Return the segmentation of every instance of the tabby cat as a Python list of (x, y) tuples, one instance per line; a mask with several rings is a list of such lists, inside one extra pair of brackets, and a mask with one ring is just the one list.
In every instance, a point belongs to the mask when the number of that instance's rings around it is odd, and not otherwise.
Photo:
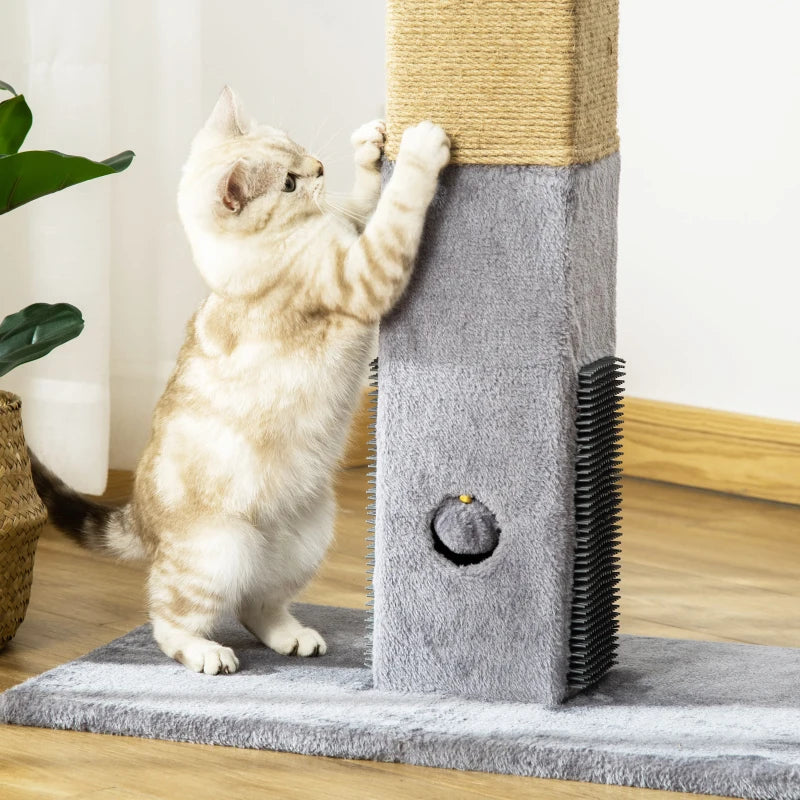
[(356, 183), (346, 206), (333, 210), (325, 199), (323, 164), (280, 131), (247, 121), (231, 89), (225, 88), (206, 124), (194, 138), (179, 188), (178, 208), (197, 266), (211, 291), (189, 323), (173, 374), (154, 412), (150, 439), (136, 471), (132, 500), (122, 508), (104, 507), (80, 497), (34, 459), (34, 479), (54, 523), (84, 545), (119, 557), (149, 560), (148, 597), (154, 636), (164, 653), (199, 673), (234, 673), (240, 665), (234, 651), (210, 638), (220, 617), (231, 612), (263, 643), (282, 655), (324, 655), (327, 645), (317, 631), (300, 623), (288, 610), (289, 602), (313, 576), (331, 540), (334, 515), (333, 472), (345, 446), (348, 427), (360, 395), (379, 320), (394, 306), (407, 285), (440, 171), (449, 160), (449, 141), (443, 129), (426, 121), (404, 132), (393, 176), (381, 195), (380, 160), (384, 139), (384, 124), (373, 121), (354, 132)]

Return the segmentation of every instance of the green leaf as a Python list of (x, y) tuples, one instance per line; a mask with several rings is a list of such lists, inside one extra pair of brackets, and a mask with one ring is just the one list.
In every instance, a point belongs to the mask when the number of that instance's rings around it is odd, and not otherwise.
[(67, 155), (56, 151), (26, 151), (9, 155), (0, 155), (0, 215), (37, 198), (85, 181), (123, 171), (131, 162), (135, 154), (127, 150), (98, 163), (84, 157)]
[(32, 114), (22, 94), (0, 103), (0, 154), (12, 154), (17, 153), (32, 125)]
[(0, 81), (0, 90), (4, 90), (9, 92), (15, 95), (17, 94), (13, 87), (9, 84), (3, 81)]
[(14, 314), (7, 316), (0, 325), (0, 377), (21, 364), (38, 359), (47, 354), (56, 347), (78, 336), (83, 329), (84, 323), (80, 310), (67, 303), (50, 304), (44, 303), (35, 303)]

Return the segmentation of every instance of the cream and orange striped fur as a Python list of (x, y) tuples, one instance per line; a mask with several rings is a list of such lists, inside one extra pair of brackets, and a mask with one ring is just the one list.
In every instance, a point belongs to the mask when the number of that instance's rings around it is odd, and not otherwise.
[(354, 191), (347, 207), (333, 212), (326, 204), (322, 164), (278, 130), (246, 121), (233, 93), (226, 87), (208, 121), (193, 142), (180, 185), (177, 203), (197, 267), (212, 290), (192, 319), (174, 371), (154, 413), (151, 437), (136, 472), (133, 500), (120, 510), (86, 502), (35, 461), (35, 480), (54, 522), (83, 544), (125, 558), (147, 558), (150, 563), (148, 594), (154, 635), (163, 652), (194, 670), (211, 674), (236, 672), (239, 663), (232, 649), (210, 639), (221, 615), (232, 612), (267, 646), (284, 655), (323, 655), (327, 646), (318, 632), (294, 619), (287, 605), (315, 572), (331, 540), (334, 511), (332, 479), (364, 380), (379, 319), (394, 306), (408, 282), (440, 171), (449, 159), (449, 141), (442, 129), (426, 121), (405, 131), (393, 175), (381, 195), (379, 165), (385, 133), (381, 121), (364, 125), (353, 136), (356, 171)]

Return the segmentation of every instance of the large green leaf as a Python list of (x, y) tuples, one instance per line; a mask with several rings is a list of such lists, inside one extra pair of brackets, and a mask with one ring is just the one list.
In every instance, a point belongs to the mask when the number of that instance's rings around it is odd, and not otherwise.
[(8, 155), (0, 155), (0, 215), (42, 196), (88, 180), (119, 172), (128, 167), (134, 156), (133, 151), (125, 151), (103, 161), (97, 162), (78, 156), (71, 156), (55, 151), (27, 151)]
[(17, 153), (31, 127), (32, 121), (32, 114), (23, 95), (18, 95), (0, 103), (0, 154), (12, 154)]
[(78, 336), (83, 329), (84, 323), (81, 313), (76, 307), (66, 303), (51, 304), (43, 303), (36, 303), (6, 317), (0, 325), (0, 377), (19, 365), (42, 357), (58, 346)]

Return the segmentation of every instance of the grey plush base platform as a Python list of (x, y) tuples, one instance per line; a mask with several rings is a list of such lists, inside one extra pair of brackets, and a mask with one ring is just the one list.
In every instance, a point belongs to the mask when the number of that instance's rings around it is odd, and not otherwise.
[(408, 695), (375, 692), (363, 663), (364, 612), (330, 607), (298, 606), (299, 618), (318, 627), (328, 640), (331, 652), (323, 658), (306, 660), (277, 656), (232, 623), (218, 637), (238, 650), (242, 670), (233, 676), (197, 676), (162, 656), (144, 626), (82, 658), (39, 676), (0, 695), (0, 719), (11, 723), (351, 758), (406, 762), (414, 764), (777, 800), (800, 799), (800, 650), (640, 637), (623, 637), (619, 663), (596, 690), (555, 709), (505, 702), (488, 702), (433, 695)]

